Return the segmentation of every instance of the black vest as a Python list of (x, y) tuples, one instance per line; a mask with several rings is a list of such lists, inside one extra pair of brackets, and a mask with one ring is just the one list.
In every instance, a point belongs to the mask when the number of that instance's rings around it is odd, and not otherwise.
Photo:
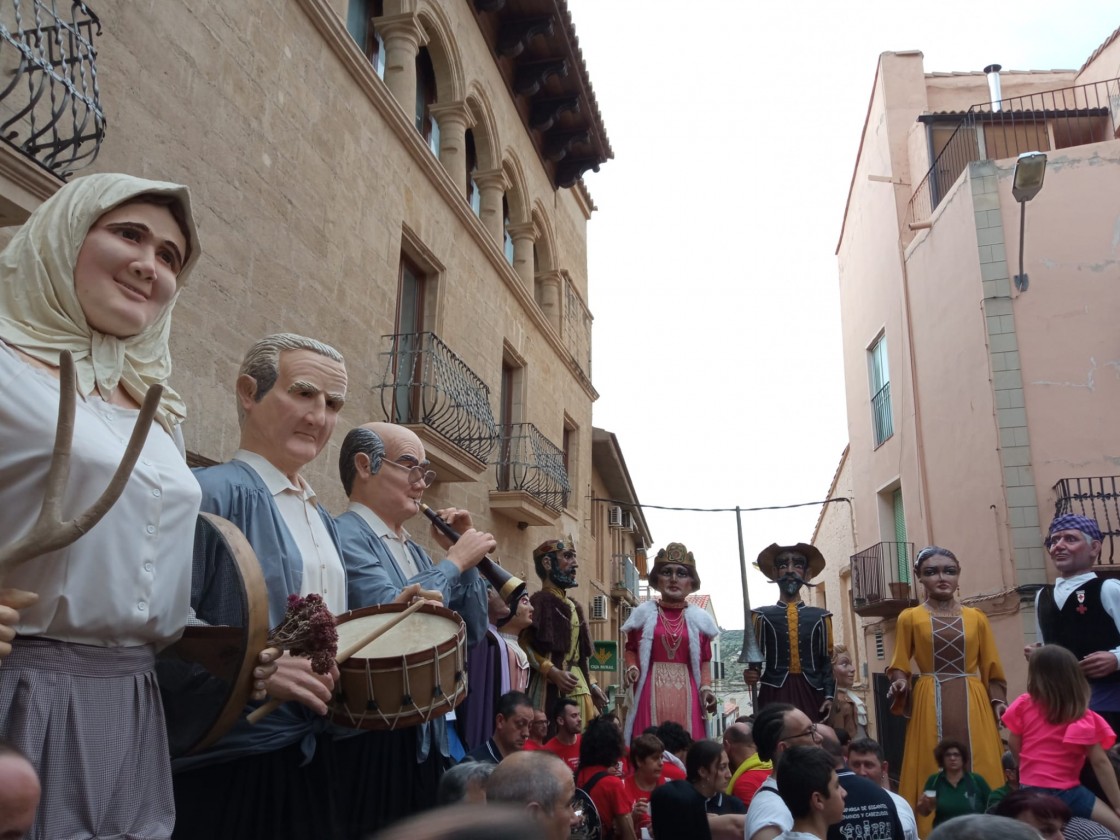
[[(1101, 589), (1105, 580), (1095, 577), (1070, 593), (1060, 611), (1056, 605), (1053, 586), (1046, 586), (1040, 591), (1038, 599), (1038, 620), (1044, 642), (1051, 644), (1058, 644), (1072, 651), (1079, 660), (1096, 651), (1109, 651), (1120, 646), (1120, 633), (1113, 618), (1104, 609), (1101, 597)], [(1111, 683), (1120, 682), (1120, 672), (1115, 672), (1107, 677), (1089, 680), (1093, 683)], [(1084, 592), (1084, 601), (1079, 601), (1078, 592)]]

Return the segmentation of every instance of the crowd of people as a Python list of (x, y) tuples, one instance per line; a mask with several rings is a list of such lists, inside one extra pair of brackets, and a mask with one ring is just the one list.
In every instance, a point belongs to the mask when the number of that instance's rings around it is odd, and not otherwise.
[[(548, 539), (532, 553), (540, 589), (511, 595), (478, 570), (497, 542), (459, 508), (437, 510), (431, 529), (435, 559), (406, 530), (435, 478), (420, 438), (405, 426), (375, 421), (352, 428), (342, 439), (337, 470), (349, 507), (332, 517), (302, 474), (330, 441), (349, 389), (344, 356), (324, 341), (287, 332), (252, 343), (232, 384), (240, 443), (228, 462), (189, 471), (181, 427), (187, 408), (169, 384), (172, 309), (202, 251), (185, 186), (106, 173), (73, 180), (37, 209), (0, 255), (0, 489), (5, 542), (0, 553), (0, 838), (217, 838), (500, 837), (701, 838), (871, 840), (1012, 835), (1008, 822), (1076, 840), (1120, 835), (1120, 794), (1112, 750), (1120, 720), (1120, 583), (1093, 573), (1103, 537), (1095, 520), (1068, 513), (1051, 522), (1046, 543), (1059, 577), (1036, 596), (1039, 645), (1028, 647), (1028, 691), (1008, 704), (1003, 667), (986, 614), (957, 600), (962, 565), (951, 550), (932, 545), (918, 553), (913, 571), (926, 597), (900, 615), (889, 673), (892, 708), (909, 717), (897, 794), (880, 744), (868, 737), (865, 701), (853, 690), (853, 658), (834, 642), (830, 614), (801, 600), (801, 592), (826, 564), (816, 547), (770, 545), (757, 565), (779, 588), (779, 601), (756, 610), (752, 628), (762, 657), (743, 676), (758, 692), (757, 709), (711, 740), (713, 619), (687, 599), (701, 584), (694, 554), (675, 541), (658, 552), (648, 577), (658, 596), (637, 606), (624, 626), (623, 681), (629, 696), (621, 719), (589, 674), (590, 636), (581, 605), (569, 596), (580, 566), (572, 537)], [(223, 517), (243, 533), (260, 563), (269, 627), (283, 622), (291, 597), (315, 595), (333, 615), (387, 604), (444, 610), (463, 631), (468, 691), (457, 708), (399, 726), (347, 727), (329, 714), (341, 673), (276, 645), (253, 651), (246, 710), (274, 700), (279, 709), (253, 723), (243, 717), (201, 752), (172, 756), (155, 660), (190, 625), (218, 624), (232, 596), (216, 542), (195, 534), (199, 511)], [(69, 441), (55, 441), (55, 417), (69, 406)], [(101, 496), (120, 462), (126, 465), (109, 498)], [(371, 696), (368, 712), (389, 720)]]

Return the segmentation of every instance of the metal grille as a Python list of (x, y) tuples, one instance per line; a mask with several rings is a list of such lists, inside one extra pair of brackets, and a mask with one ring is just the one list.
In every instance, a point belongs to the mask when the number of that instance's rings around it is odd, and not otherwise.
[(871, 401), (875, 441), (875, 446), (878, 447), (893, 435), (893, 424), (890, 399), (890, 383), (888, 382), (874, 395)]
[(628, 591), (636, 598), (638, 597), (639, 572), (628, 554), (615, 554), (612, 558), (613, 562), (612, 589), (624, 589)]
[(1090, 517), (1096, 520), (1103, 536), (1101, 555), (1098, 559), (1098, 566), (1116, 566), (1116, 539), (1120, 534), (1120, 476), (1104, 476), (1106, 477), (1063, 478), (1054, 486), (1057, 496), (1055, 516), (1072, 513)]
[(0, 85), (0, 139), (62, 178), (68, 177), (74, 170), (89, 165), (96, 157), (105, 134), (106, 120), (100, 105), (93, 38), (101, 33), (100, 19), (82, 2), (60, 2), (53, 0), (0, 0)]
[(432, 332), (386, 335), (390, 348), (381, 354), (386, 363), (380, 387), (382, 406), (387, 418), (397, 423), (427, 425), (481, 462), (488, 462), (498, 438), (497, 427), (490, 407), (488, 386)]
[(512, 424), (502, 429), (501, 434), (498, 459), (495, 465), (497, 469), (497, 488), (501, 491), (517, 490), (527, 492), (547, 507), (558, 512), (567, 506), (570, 489), (569, 480), (565, 469), (562, 450), (546, 438), (532, 423)]
[(1120, 78), (1100, 82), (974, 105), (964, 114), (910, 200), (907, 213), (907, 223), (926, 220), (971, 161), (1010, 158), (1029, 151), (1045, 151), (1116, 139), (1120, 125)]
[(852, 582), (852, 594), (856, 609), (885, 599), (900, 600), (911, 600), (912, 590), (909, 578), (909, 570), (913, 554), (913, 543), (892, 541), (879, 543), (851, 556)]

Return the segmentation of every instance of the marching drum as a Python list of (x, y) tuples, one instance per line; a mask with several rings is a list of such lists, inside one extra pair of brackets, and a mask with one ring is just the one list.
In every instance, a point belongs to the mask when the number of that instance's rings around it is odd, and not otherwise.
[[(415, 613), (384, 633), (339, 665), (340, 680), (330, 712), (334, 723), (354, 728), (384, 730), (414, 726), (450, 712), (465, 699), (467, 691), (465, 625), (457, 614), (441, 606), (425, 603)], [(350, 611), (337, 618), (338, 648), (344, 650), (406, 609), (404, 604), (388, 604)]]

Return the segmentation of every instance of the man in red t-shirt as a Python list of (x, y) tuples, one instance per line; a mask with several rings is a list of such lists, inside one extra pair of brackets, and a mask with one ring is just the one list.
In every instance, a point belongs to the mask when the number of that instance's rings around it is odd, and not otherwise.
[(539, 750), (544, 748), (544, 744), (547, 739), (548, 723), (548, 718), (544, 711), (540, 709), (534, 709), (534, 718), (530, 725), (529, 736), (523, 749), (528, 750)]
[(573, 699), (561, 697), (557, 700), (553, 712), (553, 722), (556, 727), (556, 735), (545, 743), (543, 748), (557, 755), (566, 762), (574, 773), (579, 766), (580, 734), (582, 730), (582, 716), (579, 703)]

